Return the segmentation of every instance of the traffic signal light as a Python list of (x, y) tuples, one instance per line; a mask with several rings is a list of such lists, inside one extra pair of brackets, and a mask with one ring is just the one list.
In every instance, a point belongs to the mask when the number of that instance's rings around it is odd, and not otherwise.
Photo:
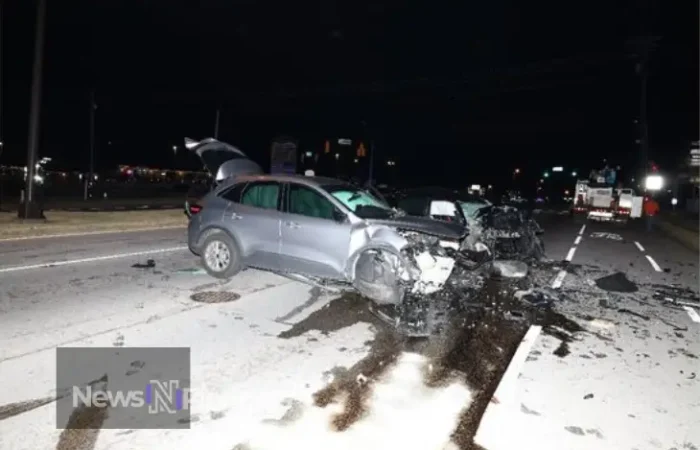
[(366, 157), (367, 155), (367, 153), (366, 148), (365, 148), (363, 143), (361, 142), (357, 149), (357, 157)]

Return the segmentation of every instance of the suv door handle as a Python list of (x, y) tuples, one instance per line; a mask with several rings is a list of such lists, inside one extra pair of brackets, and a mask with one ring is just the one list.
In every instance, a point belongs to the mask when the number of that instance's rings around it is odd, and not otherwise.
[(231, 214), (231, 219), (236, 220), (242, 219), (242, 216), (234, 212), (234, 213)]
[(286, 223), (285, 221), (285, 225), (290, 228), (297, 229), (295, 228), (300, 228), (300, 224), (291, 221), (287, 221)]

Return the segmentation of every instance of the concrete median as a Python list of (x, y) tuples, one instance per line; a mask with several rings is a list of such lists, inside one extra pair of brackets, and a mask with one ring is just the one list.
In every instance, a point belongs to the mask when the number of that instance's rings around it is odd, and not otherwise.
[(35, 221), (37, 220), (25, 221), (18, 219), (16, 213), (0, 213), (0, 240), (20, 239), (61, 235), (88, 234), (168, 228), (186, 227), (187, 220), (182, 210), (143, 210), (145, 211), (90, 212), (46, 211), (46, 220)]

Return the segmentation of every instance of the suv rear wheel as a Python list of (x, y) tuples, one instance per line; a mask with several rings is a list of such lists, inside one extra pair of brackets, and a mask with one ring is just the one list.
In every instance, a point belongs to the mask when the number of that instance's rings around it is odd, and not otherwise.
[(236, 244), (230, 236), (222, 231), (214, 231), (206, 237), (204, 243), (201, 247), (201, 260), (204, 267), (208, 274), (216, 278), (225, 279), (235, 276), (242, 268), (241, 256)]

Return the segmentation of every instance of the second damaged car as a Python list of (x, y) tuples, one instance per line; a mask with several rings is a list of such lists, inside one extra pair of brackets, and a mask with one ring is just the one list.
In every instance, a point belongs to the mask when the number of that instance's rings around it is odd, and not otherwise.
[(201, 157), (205, 165), (215, 178), (214, 188), (196, 204), (189, 207), (188, 241), (190, 250), (201, 257), (202, 264), (209, 274), (218, 278), (229, 278), (249, 267), (272, 271), (310, 284), (347, 286), (358, 291), (378, 305), (400, 305), (409, 294), (429, 294), (440, 289), (453, 272), (460, 246), (467, 234), (466, 227), (423, 218), (407, 216), (365, 190), (342, 181), (330, 178), (264, 174), (261, 168), (236, 148), (213, 138), (201, 142), (187, 141), (187, 146)]
[(473, 250), (483, 250), (479, 247), (486, 245), (496, 261), (503, 261), (507, 260), (524, 261), (538, 260), (544, 257), (544, 244), (540, 236), (544, 232), (535, 221), (525, 213), (511, 206), (495, 206), (484, 198), (439, 187), (413, 189), (406, 192), (397, 206), (411, 215), (426, 217), (448, 222), (465, 223), (470, 232), (464, 247)]

